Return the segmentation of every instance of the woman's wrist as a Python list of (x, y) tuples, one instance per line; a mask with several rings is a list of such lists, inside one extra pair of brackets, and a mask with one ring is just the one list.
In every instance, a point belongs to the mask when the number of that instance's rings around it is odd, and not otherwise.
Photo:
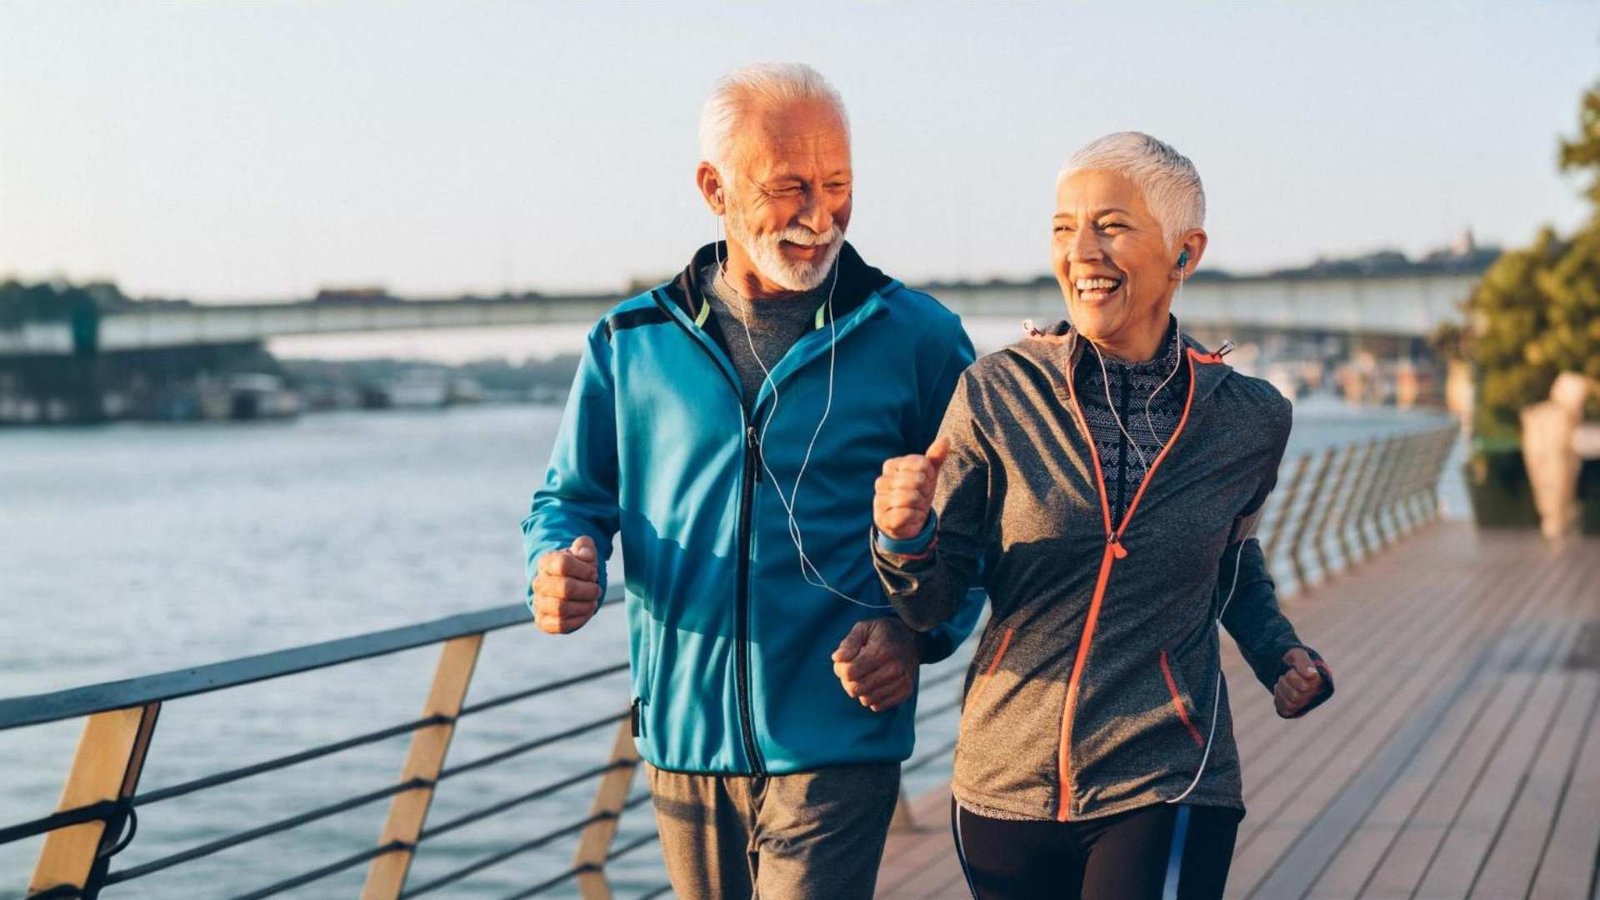
[(877, 548), (880, 552), (902, 556), (919, 556), (926, 553), (934, 542), (937, 531), (937, 514), (930, 509), (924, 525), (917, 535), (907, 539), (896, 539), (875, 528), (874, 541)]

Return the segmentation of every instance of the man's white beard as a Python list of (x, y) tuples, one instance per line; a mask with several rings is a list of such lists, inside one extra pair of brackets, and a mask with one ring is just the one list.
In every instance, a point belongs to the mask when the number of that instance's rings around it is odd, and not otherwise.
[[(760, 237), (750, 234), (742, 218), (730, 209), (726, 219), (728, 239), (742, 246), (759, 276), (789, 291), (802, 292), (816, 289), (825, 281), (844, 244), (844, 230), (835, 222), (828, 233), (821, 235), (801, 226), (792, 226), (781, 231)], [(828, 247), (820, 259), (813, 261), (790, 261), (783, 255), (780, 244), (786, 240), (792, 243), (807, 245), (826, 243)]]

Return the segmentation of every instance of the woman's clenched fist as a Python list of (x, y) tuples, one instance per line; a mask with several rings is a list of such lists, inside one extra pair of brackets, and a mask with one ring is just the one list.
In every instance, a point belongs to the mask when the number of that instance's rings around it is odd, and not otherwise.
[(884, 463), (882, 474), (876, 481), (873, 509), (874, 522), (879, 532), (892, 539), (907, 540), (916, 537), (925, 526), (931, 509), (939, 472), (949, 453), (949, 440), (942, 436), (935, 440), (925, 453), (892, 458)]

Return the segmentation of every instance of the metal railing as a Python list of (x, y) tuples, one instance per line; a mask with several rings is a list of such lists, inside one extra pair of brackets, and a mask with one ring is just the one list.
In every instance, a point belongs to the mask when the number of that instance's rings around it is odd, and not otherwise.
[[(511, 895), (531, 898), (574, 880), (583, 897), (611, 897), (605, 865), (652, 842), (655, 834), (613, 847), (621, 814), (649, 799), (647, 793), (629, 794), (638, 760), (627, 713), (600, 715), (465, 763), (445, 766), (446, 754), (459, 723), (470, 716), (627, 671), (624, 661), (467, 705), (465, 700), (485, 634), (531, 621), (525, 606), (513, 605), (412, 626), (174, 672), (41, 695), (0, 700), (0, 731), (80, 718), (86, 721), (57, 812), (0, 828), (0, 845), (44, 835), (44, 842), (28, 888), (28, 898), (97, 897), (103, 890), (387, 799), (390, 805), (375, 846), (232, 896), (243, 898), (271, 897), (363, 865), (367, 866), (363, 898), (408, 898), (430, 894), (488, 868), (567, 838), (577, 838), (571, 866)], [(138, 785), (162, 706), (189, 697), (432, 645), (441, 646), (437, 666), (420, 718), (145, 792)], [(412, 738), (398, 781), (382, 788), (348, 796), (254, 827), (212, 839), (134, 866), (113, 868), (115, 857), (135, 839), (139, 811), (156, 803), (205, 791), (407, 734)], [(609, 728), (616, 732), (606, 761), (430, 826), (425, 816), (441, 782)], [(422, 843), (474, 823), (585, 785), (595, 785), (588, 814), (417, 884), (406, 883), (412, 860)]]
[(1280, 482), (1269, 500), (1257, 533), (1283, 596), (1307, 591), (1439, 517), (1438, 482), (1459, 433), (1453, 425), (1420, 432), (1402, 433), (1326, 448), (1285, 460), (1280, 470)]
[[(654, 831), (614, 846), (621, 815), (648, 801), (648, 792), (631, 793), (638, 761), (627, 712), (602, 714), (460, 764), (445, 765), (452, 738), (464, 718), (628, 671), (623, 661), (473, 703), (465, 701), (485, 635), (530, 621), (525, 607), (515, 605), (190, 669), (52, 693), (0, 700), (0, 731), (83, 718), (83, 732), (56, 812), (0, 828), (0, 845), (44, 836), (27, 898), (97, 897), (103, 890), (385, 800), (390, 803), (376, 843), (367, 849), (234, 895), (239, 898), (271, 897), (365, 865), (363, 899), (424, 897), (516, 857), (571, 839), (577, 843), (568, 866), (510, 894), (508, 898), (534, 897), (570, 882), (585, 899), (612, 897), (605, 866), (658, 840)], [(138, 788), (161, 708), (175, 700), (434, 645), (441, 651), (420, 717), (150, 791)], [(1437, 483), (1457, 433), (1452, 427), (1337, 446), (1285, 460), (1258, 532), (1285, 595), (1309, 589), (1439, 517)], [(403, 735), (412, 739), (398, 780), (381, 788), (333, 800), (268, 823), (215, 838), (134, 866), (115, 867), (115, 859), (135, 838), (141, 808), (288, 768)], [(606, 760), (438, 823), (427, 824), (427, 813), (439, 785), (453, 777), (507, 762), (611, 727), (615, 731)], [(407, 884), (413, 858), (422, 844), (467, 825), (593, 784), (589, 813), (415, 884)], [(918, 738), (932, 738), (930, 724), (960, 710), (965, 661), (954, 661), (921, 681)], [(956, 741), (953, 730), (902, 764), (908, 775), (949, 759)], [(902, 794), (895, 827), (910, 826), (909, 809)], [(656, 885), (641, 896), (661, 896), (671, 889)]]

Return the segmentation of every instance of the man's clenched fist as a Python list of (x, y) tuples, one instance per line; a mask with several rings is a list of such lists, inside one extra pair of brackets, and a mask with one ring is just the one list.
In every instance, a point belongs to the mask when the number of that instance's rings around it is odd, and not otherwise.
[(913, 632), (897, 618), (889, 617), (858, 621), (832, 654), (835, 673), (846, 693), (874, 712), (880, 712), (898, 705), (911, 697), (915, 687), (919, 656)]
[(539, 558), (536, 576), (532, 583), (535, 624), (543, 631), (554, 634), (570, 633), (585, 625), (597, 610), (603, 591), (599, 583), (595, 543), (589, 536), (579, 536), (568, 549), (548, 552)]

